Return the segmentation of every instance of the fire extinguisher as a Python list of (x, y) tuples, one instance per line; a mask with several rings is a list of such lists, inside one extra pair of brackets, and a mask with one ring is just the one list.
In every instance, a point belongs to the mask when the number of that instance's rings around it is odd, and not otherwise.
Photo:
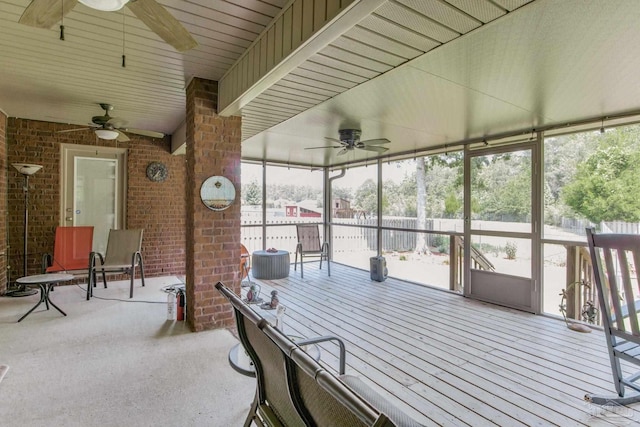
[(177, 320), (180, 321), (184, 321), (184, 317), (185, 313), (184, 314), (185, 304), (185, 295), (184, 291), (180, 290), (179, 290), (177, 294)]
[(172, 292), (171, 291), (167, 293), (167, 320), (175, 320), (176, 318), (176, 295)]

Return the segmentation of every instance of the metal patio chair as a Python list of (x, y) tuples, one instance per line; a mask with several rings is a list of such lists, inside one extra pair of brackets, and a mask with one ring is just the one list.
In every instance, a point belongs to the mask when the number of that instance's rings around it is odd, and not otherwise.
[(330, 274), (329, 246), (328, 242), (321, 243), (320, 239), (319, 228), (318, 224), (296, 224), (298, 242), (296, 248), (294, 271), (297, 270), (298, 254), (300, 254), (301, 278), (304, 277), (303, 269), (304, 257), (320, 257), (320, 269), (322, 269), (322, 260), (326, 258), (327, 264), (328, 277)]
[[(218, 282), (215, 286), (232, 304), (235, 314), (238, 333), (240, 340), (253, 362), (257, 381), (256, 395), (244, 425), (248, 427), (253, 421), (260, 426), (312, 426), (355, 427), (362, 426), (385, 427), (419, 427), (420, 425), (383, 398), (356, 377), (345, 375), (345, 346), (339, 338), (328, 336), (292, 341), (284, 333), (268, 323), (222, 283)], [(326, 341), (336, 341), (340, 347), (338, 376), (333, 375), (300, 347)]]
[(42, 262), (42, 273), (58, 273), (63, 272), (76, 275), (84, 274), (88, 274), (90, 254), (92, 249), (94, 226), (60, 226), (56, 228), (53, 255), (48, 253), (43, 255)]
[(109, 233), (107, 247), (105, 256), (96, 252), (92, 252), (89, 262), (89, 283), (87, 289), (87, 301), (92, 296), (93, 288), (96, 284), (96, 279), (97, 273), (101, 273), (105, 289), (107, 286), (106, 273), (124, 273), (130, 275), (130, 298), (133, 298), (133, 289), (135, 277), (135, 270), (138, 266), (140, 273), (142, 286), (145, 287), (144, 274), (144, 267), (141, 252), (143, 233), (143, 229), (121, 230), (117, 230), (111, 229)]
[[(602, 405), (614, 403), (621, 405), (640, 402), (640, 384), (636, 381), (640, 380), (640, 328), (638, 318), (640, 307), (640, 283), (638, 275), (640, 268), (640, 235), (616, 234), (597, 234), (589, 227), (586, 231), (592, 261), (593, 271), (602, 317), (614, 384), (618, 396), (586, 395), (585, 399), (590, 402)], [(621, 359), (635, 366), (636, 372), (625, 377), (621, 365)], [(625, 395), (627, 386), (634, 392)]]

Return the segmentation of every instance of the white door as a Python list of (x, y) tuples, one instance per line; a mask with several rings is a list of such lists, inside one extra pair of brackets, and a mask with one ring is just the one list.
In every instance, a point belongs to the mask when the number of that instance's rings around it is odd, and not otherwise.
[[(536, 313), (540, 310), (539, 272), (535, 268), (538, 264), (538, 191), (536, 187), (537, 155), (536, 144), (526, 143), (494, 148), (467, 149), (465, 167), (467, 184), (465, 214), (465, 267), (468, 279), (464, 291), (467, 296)], [(497, 181), (502, 184), (490, 187), (485, 183)]]
[(124, 228), (124, 211), (126, 149), (121, 149), (72, 145), (63, 145), (62, 186), (61, 211), (62, 225), (71, 226), (93, 225), (94, 229), (93, 250), (105, 254), (108, 236), (110, 229)]

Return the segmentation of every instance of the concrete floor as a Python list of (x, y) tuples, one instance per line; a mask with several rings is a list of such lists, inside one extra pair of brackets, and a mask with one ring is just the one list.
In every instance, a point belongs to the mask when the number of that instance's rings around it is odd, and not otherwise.
[(84, 290), (75, 285), (56, 288), (50, 298), (69, 315), (65, 317), (53, 308), (49, 311), (42, 305), (21, 322), (15, 322), (39, 300), (37, 295), (19, 298), (0, 297), (0, 365), (8, 365), (10, 369), (0, 384), (0, 426), (238, 426), (242, 425), (255, 391), (255, 380), (241, 375), (231, 369), (227, 360), (228, 350), (238, 342), (227, 329), (191, 334), (184, 322), (166, 321), (166, 294), (159, 289), (168, 284), (180, 283), (176, 277), (147, 278), (145, 289), (136, 281), (133, 303), (128, 298), (128, 282), (111, 282), (108, 289), (98, 287), (94, 295), (115, 300), (92, 299), (86, 302)]

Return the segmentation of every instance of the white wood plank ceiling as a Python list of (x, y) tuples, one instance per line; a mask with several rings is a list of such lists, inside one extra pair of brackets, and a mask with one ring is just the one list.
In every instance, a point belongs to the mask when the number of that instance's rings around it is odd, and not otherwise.
[[(243, 122), (243, 157), (320, 166), (372, 158), (376, 153), (357, 151), (338, 158), (335, 150), (304, 150), (323, 145), (342, 128), (362, 128), (362, 139), (390, 138), (388, 155), (535, 127), (640, 111), (640, 1), (631, 0), (389, 0), (352, 27), (330, 36), (328, 43), (242, 108)], [(129, 12), (99, 12), (78, 4), (64, 19), (66, 41), (59, 40), (59, 29), (42, 30), (18, 24), (20, 16), (31, 0), (0, 0), (0, 108), (11, 117), (84, 125), (102, 112), (96, 103), (105, 102), (115, 105), (112, 115), (123, 120), (126, 127), (173, 133), (185, 117), (185, 84), (194, 76), (218, 81), (291, 2), (287, 0), (158, 0), (195, 37), (199, 47), (181, 54), (175, 51)], [(325, 0), (304, 0), (312, 9)], [(348, 3), (352, 0), (326, 0), (328, 4)], [(123, 50), (128, 64), (121, 68)]]
[(593, 119), (599, 129), (601, 118), (640, 113), (640, 2), (633, 0), (537, 0), (527, 3), (515, 1), (391, 0), (382, 6), (257, 98), (243, 109), (244, 142), (243, 157), (317, 166), (336, 165), (376, 158), (377, 153), (354, 150), (343, 156), (336, 156), (340, 149), (305, 150), (310, 147), (328, 145), (327, 137), (338, 138), (338, 129), (357, 128), (362, 130), (362, 139), (386, 138), (391, 140), (383, 160), (397, 153), (414, 153), (426, 147), (452, 146), (462, 141), (487, 138), (491, 143), (492, 136), (521, 131), (528, 140), (532, 129), (548, 126), (563, 126), (585, 119)]
[(243, 109), (243, 138), (247, 139), (322, 102), (380, 75), (402, 64), (502, 16), (530, 1), (529, 0), (390, 0), (365, 19), (313, 56), (292, 73), (273, 86)]
[[(152, 130), (170, 134), (181, 124), (185, 115), (185, 85), (192, 76), (218, 80), (280, 11), (289, 0), (158, 0), (173, 16), (179, 20), (198, 42), (197, 47), (184, 53), (177, 52), (152, 32), (126, 8), (117, 12), (103, 12), (91, 9), (79, 3), (64, 17), (65, 41), (60, 41), (58, 25), (47, 31), (17, 23), (30, 0), (0, 0), (0, 108), (10, 116), (65, 123), (87, 124), (93, 116), (103, 113), (97, 103), (104, 102), (115, 105), (113, 115), (126, 121), (128, 127)], [(120, 67), (123, 50), (126, 55), (126, 68)]]

